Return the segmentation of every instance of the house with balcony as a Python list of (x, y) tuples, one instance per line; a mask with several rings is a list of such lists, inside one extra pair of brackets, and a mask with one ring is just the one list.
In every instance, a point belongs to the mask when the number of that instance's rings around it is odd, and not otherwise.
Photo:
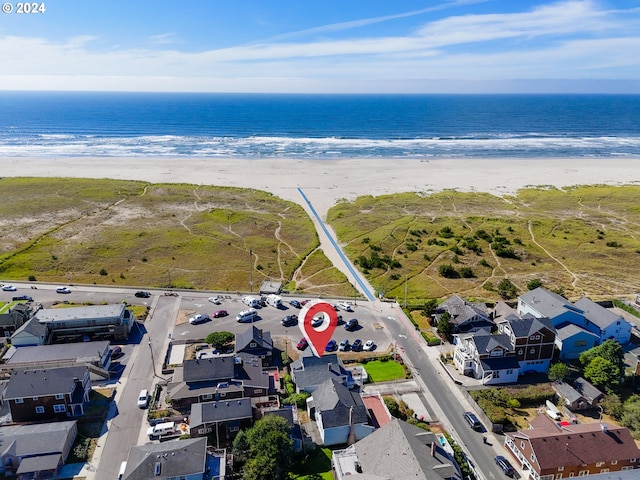
[(63, 420), (84, 415), (91, 388), (90, 374), (88, 366), (74, 366), (46, 369), (38, 369), (17, 371), (12, 371), (3, 394), (4, 400), (8, 403), (13, 421), (18, 422), (42, 422)]
[(551, 480), (636, 469), (640, 466), (640, 452), (628, 428), (612, 426), (602, 423), (573, 424), (566, 426), (561, 426), (543, 414), (532, 420), (530, 429), (506, 433), (505, 449), (531, 480)]
[(264, 331), (252, 325), (245, 331), (236, 335), (235, 342), (235, 354), (242, 357), (247, 356), (260, 358), (263, 367), (265, 367), (273, 365), (273, 352), (274, 348), (272, 339), (269, 331)]
[[(499, 315), (494, 318), (499, 333), (509, 336), (511, 347), (515, 352), (519, 364), (520, 374), (532, 372), (547, 372), (554, 354), (556, 332), (551, 320), (545, 317), (537, 318), (530, 314), (520, 317), (514, 311), (504, 315)], [(503, 312), (504, 308), (499, 303), (496, 307), (497, 312)]]
[(134, 323), (133, 313), (123, 304), (111, 304), (107, 305), (95, 305), (76, 307), (52, 309), (40, 309), (10, 337), (14, 346), (23, 346), (96, 340), (103, 340), (108, 338), (126, 340)]
[(510, 336), (505, 334), (493, 335), (485, 331), (455, 335), (457, 339), (455, 346), (453, 360), (459, 371), (465, 375), (474, 377), (486, 385), (512, 383), (517, 381), (520, 369), (520, 365), (511, 344)]

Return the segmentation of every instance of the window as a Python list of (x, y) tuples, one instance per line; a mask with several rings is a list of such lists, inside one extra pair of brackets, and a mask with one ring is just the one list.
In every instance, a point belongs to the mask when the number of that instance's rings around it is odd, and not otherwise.
[(520, 447), (523, 451), (525, 447), (525, 445), (524, 441), (521, 441), (520, 446)]
[(258, 345), (254, 342), (251, 342), (250, 345), (251, 348), (256, 348), (257, 346)]
[(224, 397), (226, 396), (226, 392), (222, 392), (218, 395), (220, 395), (220, 397)]
[(600, 472), (601, 473), (608, 473), (609, 471), (609, 469), (607, 468), (603, 468), (605, 469), (601, 469)]
[(263, 389), (254, 389), (253, 392), (255, 394), (259, 394), (263, 393)]
[(20, 404), (24, 403), (24, 402), (23, 398), (16, 398), (15, 401), (16, 404)]
[(66, 406), (63, 404), (58, 404), (54, 405), (54, 412), (57, 413), (62, 413), (66, 412)]
[(586, 340), (579, 340), (574, 342), (574, 346), (578, 347), (582, 347), (587, 345), (587, 344)]
[(231, 426), (233, 427), (229, 427), (229, 432), (238, 432), (239, 430), (239, 426)]
[(509, 375), (513, 374), (513, 369), (508, 369), (506, 372), (507, 375)]
[(530, 338), (530, 340), (535, 341), (540, 340), (540, 335), (538, 334), (534, 335), (533, 334)]
[(39, 397), (35, 396), (31, 398), (35, 401), (39, 400), (38, 399), (38, 398)]
[(535, 454), (532, 453), (530, 457), (530, 460), (533, 462), (537, 461), (536, 460)]
[(211, 400), (212, 398), (212, 394), (203, 394), (202, 396), (202, 400)]
[(43, 414), (45, 411), (44, 407), (42, 406), (39, 406), (35, 407), (35, 412), (39, 414)]
[(556, 477), (556, 480), (562, 479), (563, 475), (562, 473), (557, 473), (555, 479)]
[(601, 461), (602, 462), (596, 462), (596, 467), (600, 467), (605, 463)]
[(56, 400), (63, 400), (64, 398), (64, 394), (56, 394), (55, 397)]
[(564, 470), (564, 466), (559, 466), (558, 469), (559, 473), (560, 472)]
[(578, 476), (586, 476), (590, 473), (589, 472), (588, 470), (581, 470), (583, 471), (579, 471)]
[(616, 460), (612, 460), (611, 463), (613, 465), (617, 465), (618, 461)]
[(530, 350), (530, 354), (534, 354), (535, 352), (535, 348), (531, 348)]

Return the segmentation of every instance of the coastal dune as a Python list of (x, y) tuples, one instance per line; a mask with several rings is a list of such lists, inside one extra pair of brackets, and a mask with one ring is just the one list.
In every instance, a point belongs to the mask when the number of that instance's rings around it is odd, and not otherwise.
[(406, 192), (421, 192), (426, 194), (449, 189), (468, 191), (486, 192), (496, 195), (507, 195), (527, 186), (553, 186), (559, 188), (578, 185), (606, 184), (611, 185), (627, 185), (640, 183), (640, 158), (498, 159), (346, 159), (326, 160), (265, 158), (257, 159), (172, 157), (72, 157), (46, 158), (6, 157), (1, 160), (3, 177), (56, 177), (101, 178), (139, 180), (154, 183), (188, 183), (202, 185), (229, 186), (264, 190), (284, 199), (304, 204), (298, 188), (302, 189), (319, 214), (324, 217), (329, 209), (340, 199), (352, 200), (361, 195), (379, 195)]

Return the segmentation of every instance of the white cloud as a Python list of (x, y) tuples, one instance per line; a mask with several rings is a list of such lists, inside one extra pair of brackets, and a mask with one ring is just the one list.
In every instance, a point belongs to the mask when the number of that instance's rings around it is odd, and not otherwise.
[(308, 42), (274, 42), (189, 53), (166, 47), (179, 41), (177, 33), (167, 33), (151, 37), (147, 48), (113, 48), (99, 51), (91, 49), (96, 37), (74, 37), (62, 42), (52, 42), (43, 38), (11, 36), (0, 37), (0, 56), (3, 60), (0, 89), (34, 88), (40, 78), (41, 88), (67, 88), (128, 90), (283, 91), (354, 91), (383, 91), (394, 87), (401, 91), (409, 85), (415, 87), (429, 82), (456, 83), (476, 80), (501, 82), (513, 79), (577, 79), (581, 78), (604, 79), (616, 78), (634, 80), (640, 78), (640, 39), (637, 35), (637, 13), (601, 10), (593, 1), (570, 1), (551, 4), (526, 12), (503, 14), (453, 16), (427, 24), (418, 30), (403, 35)]

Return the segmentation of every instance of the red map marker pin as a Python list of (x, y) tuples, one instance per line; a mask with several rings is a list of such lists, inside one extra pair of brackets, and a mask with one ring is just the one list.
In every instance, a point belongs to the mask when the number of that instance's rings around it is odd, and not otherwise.
[[(299, 326), (302, 333), (308, 342), (312, 351), (317, 357), (321, 357), (325, 352), (325, 348), (332, 336), (338, 324), (338, 316), (333, 306), (327, 302), (316, 300), (307, 303), (301, 311), (300, 316)], [(313, 317), (325, 316), (322, 324), (317, 327), (312, 326)]]

